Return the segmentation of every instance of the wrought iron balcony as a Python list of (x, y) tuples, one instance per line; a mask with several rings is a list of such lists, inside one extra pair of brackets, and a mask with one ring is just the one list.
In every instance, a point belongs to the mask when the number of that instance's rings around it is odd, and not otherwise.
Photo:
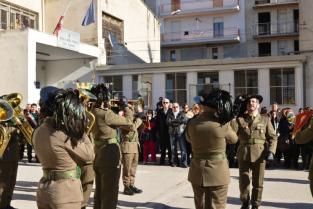
[(160, 15), (164, 18), (167, 16), (170, 17), (174, 15), (182, 15), (180, 16), (205, 13), (221, 13), (234, 12), (239, 11), (239, 0), (204, 0), (200, 1), (194, 0), (181, 0), (180, 2), (175, 4), (167, 3), (160, 4), (160, 8), (159, 11)]
[(286, 5), (298, 4), (299, 2), (299, 0), (255, 0), (255, 4), (254, 8), (260, 8), (277, 6)]
[(259, 23), (253, 26), (253, 36), (256, 38), (268, 37), (287, 36), (295, 36), (299, 35), (299, 22), (297, 21), (294, 21), (290, 22), (280, 22), (275, 24), (273, 23)]
[(240, 42), (240, 31), (238, 27), (229, 27), (231, 28), (227, 28), (216, 30), (210, 29), (212, 30), (196, 30), (182, 31), (169, 33), (165, 33), (161, 34), (161, 45), (164, 46), (176, 46), (191, 45), (217, 43), (236, 43)]

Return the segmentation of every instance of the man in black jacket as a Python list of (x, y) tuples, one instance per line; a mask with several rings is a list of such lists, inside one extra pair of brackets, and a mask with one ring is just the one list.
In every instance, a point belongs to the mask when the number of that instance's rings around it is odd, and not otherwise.
[[(171, 166), (175, 167), (175, 166), (180, 164), (181, 167), (186, 168), (187, 168), (187, 162), (186, 145), (183, 136), (185, 126), (187, 123), (187, 118), (183, 113), (179, 111), (179, 104), (177, 103), (173, 103), (172, 110), (167, 116), (167, 123), (169, 127), (170, 142), (171, 146), (172, 158), (172, 162)], [(179, 145), (181, 153), (181, 156), (180, 163), (178, 159), (177, 148), (177, 142)]]
[(164, 165), (165, 161), (166, 149), (168, 152), (168, 156), (169, 164), (171, 164), (172, 163), (170, 142), (169, 131), (168, 125), (166, 123), (166, 119), (168, 114), (172, 111), (169, 107), (169, 100), (166, 98), (164, 98), (162, 104), (163, 104), (163, 108), (162, 108), (157, 111), (156, 122), (157, 128), (157, 132), (159, 139), (160, 148), (161, 150), (160, 165)]

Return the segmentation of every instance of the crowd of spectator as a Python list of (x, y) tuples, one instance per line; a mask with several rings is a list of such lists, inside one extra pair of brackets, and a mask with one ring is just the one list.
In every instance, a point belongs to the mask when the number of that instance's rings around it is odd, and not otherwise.
[[(189, 120), (200, 112), (200, 107), (196, 104), (191, 108), (186, 104), (171, 103), (168, 99), (160, 97), (155, 111), (151, 110), (147, 111), (148, 122), (141, 136), (142, 149), (143, 153), (141, 160), (146, 165), (149, 161), (148, 155), (151, 155), (150, 163), (157, 163), (156, 153), (160, 152), (160, 158), (159, 165), (165, 165), (167, 161), (167, 164), (174, 167), (179, 166), (185, 168), (189, 166), (192, 155), (192, 150), (190, 145), (185, 138), (185, 128), (188, 121)], [(260, 113), (269, 117), (278, 137), (278, 143), (274, 163), (268, 166), (275, 168), (308, 169), (309, 167), (312, 150), (307, 145), (297, 145), (292, 138), (292, 134), (296, 115), (308, 111), (312, 110), (308, 107), (299, 109), (296, 114), (293, 109), (289, 107), (280, 108), (277, 103), (273, 103), (268, 111), (267, 107), (261, 107)], [(236, 157), (237, 145), (227, 145), (227, 155), (230, 167), (237, 167)]]

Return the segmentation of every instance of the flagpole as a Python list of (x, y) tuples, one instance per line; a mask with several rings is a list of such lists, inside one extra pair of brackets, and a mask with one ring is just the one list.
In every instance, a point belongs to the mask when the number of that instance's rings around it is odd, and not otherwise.
[(61, 28), (63, 23), (62, 23), (65, 16), (69, 8), (73, 1), (74, 0), (70, 0), (67, 5), (64, 11), (62, 16), (60, 18), (54, 30), (53, 34), (56, 35), (58, 34), (58, 32)]

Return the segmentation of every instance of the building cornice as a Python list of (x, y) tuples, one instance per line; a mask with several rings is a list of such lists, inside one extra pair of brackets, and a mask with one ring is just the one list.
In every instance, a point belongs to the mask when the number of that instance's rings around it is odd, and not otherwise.
[(213, 59), (205, 59), (189, 61), (166, 62), (146, 64), (148, 63), (140, 64), (118, 65), (111, 65), (99, 66), (95, 68), (99, 74), (110, 75), (138, 74), (151, 73), (181, 72), (186, 72), (195, 71), (199, 72), (204, 71), (222, 70), (251, 69), (267, 68), (290, 67), (295, 67), (306, 61), (306, 57), (302, 55), (289, 55), (285, 56), (258, 57), (247, 58), (227, 59), (211, 60)]

